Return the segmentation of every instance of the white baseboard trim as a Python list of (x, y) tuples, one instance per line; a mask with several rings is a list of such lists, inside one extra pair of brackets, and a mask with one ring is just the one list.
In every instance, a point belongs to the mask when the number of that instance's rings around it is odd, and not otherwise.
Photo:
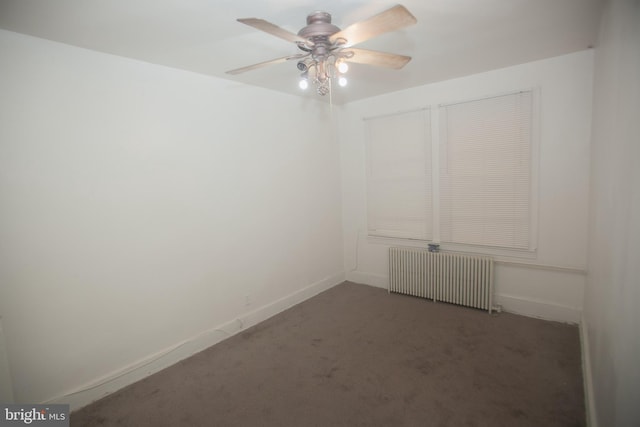
[(555, 321), (577, 324), (581, 321), (582, 310), (581, 309), (534, 299), (501, 294), (496, 294), (494, 298), (494, 304), (498, 304), (502, 306), (503, 311), (526, 316)]
[(584, 386), (585, 404), (587, 423), (587, 427), (598, 427), (596, 412), (594, 391), (593, 386), (593, 381), (591, 365), (590, 354), (589, 350), (588, 325), (583, 314), (580, 324), (580, 336), (582, 356), (582, 366)]
[(164, 349), (120, 369), (44, 402), (54, 404), (58, 403), (70, 405), (70, 411), (76, 410), (172, 365), (193, 355), (281, 312), (345, 281), (345, 273), (339, 273), (328, 277), (250, 312), (244, 313), (235, 318), (213, 328), (191, 337), (169, 348)]
[[(576, 324), (580, 323), (582, 311), (578, 308), (566, 306), (530, 298), (525, 298), (502, 294), (497, 294), (494, 298), (494, 304), (500, 304), (504, 311), (525, 316)], [(385, 289), (388, 289), (388, 276), (375, 274), (358, 271), (352, 271), (347, 273), (347, 280)]]
[(347, 280), (353, 282), (381, 288), (388, 289), (389, 284), (389, 280), (388, 276), (358, 271), (352, 271), (347, 273)]

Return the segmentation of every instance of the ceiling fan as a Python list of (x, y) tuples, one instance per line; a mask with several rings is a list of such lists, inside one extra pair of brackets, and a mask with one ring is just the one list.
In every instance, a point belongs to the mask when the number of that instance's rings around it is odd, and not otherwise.
[(242, 18), (237, 21), (290, 42), (295, 43), (302, 53), (279, 58), (228, 71), (228, 74), (239, 74), (266, 66), (285, 62), (291, 60), (297, 60), (297, 67), (301, 74), (300, 87), (306, 89), (310, 81), (316, 85), (318, 94), (325, 95), (331, 91), (331, 79), (337, 78), (340, 85), (347, 84), (343, 75), (348, 68), (348, 62), (398, 69), (404, 67), (412, 58), (407, 56), (351, 47), (385, 33), (398, 30), (416, 23), (416, 19), (403, 5), (397, 5), (368, 19), (350, 25), (343, 30), (331, 23), (331, 16), (328, 12), (318, 11), (309, 14), (306, 21), (307, 25), (295, 34), (264, 20), (255, 18)]

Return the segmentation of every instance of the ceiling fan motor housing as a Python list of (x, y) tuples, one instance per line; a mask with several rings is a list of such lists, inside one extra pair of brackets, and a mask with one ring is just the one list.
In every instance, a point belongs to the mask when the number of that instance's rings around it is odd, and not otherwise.
[(307, 15), (307, 25), (298, 32), (298, 36), (309, 39), (315, 43), (322, 42), (328, 42), (328, 38), (332, 35), (340, 31), (340, 28), (332, 24), (331, 23), (331, 16), (329, 13), (321, 11), (317, 11)]

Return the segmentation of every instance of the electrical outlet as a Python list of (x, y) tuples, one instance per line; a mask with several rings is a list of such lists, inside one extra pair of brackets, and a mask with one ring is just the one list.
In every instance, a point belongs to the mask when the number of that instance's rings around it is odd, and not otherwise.
[(245, 301), (245, 306), (250, 306), (251, 304), (251, 300), (249, 295), (245, 295), (244, 299)]

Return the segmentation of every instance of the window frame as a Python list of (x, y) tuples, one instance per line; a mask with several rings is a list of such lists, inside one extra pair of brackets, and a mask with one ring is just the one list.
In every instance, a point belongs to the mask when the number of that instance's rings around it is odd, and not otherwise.
[[(430, 113), (431, 137), (432, 208), (433, 234), (433, 240), (425, 240), (402, 237), (382, 236), (369, 234), (369, 204), (368, 197), (369, 177), (368, 173), (369, 164), (365, 165), (366, 171), (366, 198), (367, 241), (376, 244), (395, 245), (424, 248), (430, 243), (438, 243), (441, 249), (454, 252), (477, 254), (510, 258), (533, 259), (537, 257), (538, 227), (540, 148), (540, 88), (534, 87), (497, 93), (428, 105), (422, 107), (390, 114), (368, 117), (362, 120), (370, 120), (397, 114), (402, 114), (414, 111), (424, 110)], [(479, 101), (486, 99), (518, 94), (524, 92), (531, 92), (531, 112), (530, 171), (530, 201), (529, 248), (523, 249), (483, 245), (441, 242), (440, 235), (440, 184), (439, 179), (440, 173), (439, 148), (441, 143), (440, 138), (440, 115), (441, 107), (454, 104)], [(365, 144), (365, 156), (368, 160), (368, 144)], [(364, 131), (368, 142), (368, 132)]]

